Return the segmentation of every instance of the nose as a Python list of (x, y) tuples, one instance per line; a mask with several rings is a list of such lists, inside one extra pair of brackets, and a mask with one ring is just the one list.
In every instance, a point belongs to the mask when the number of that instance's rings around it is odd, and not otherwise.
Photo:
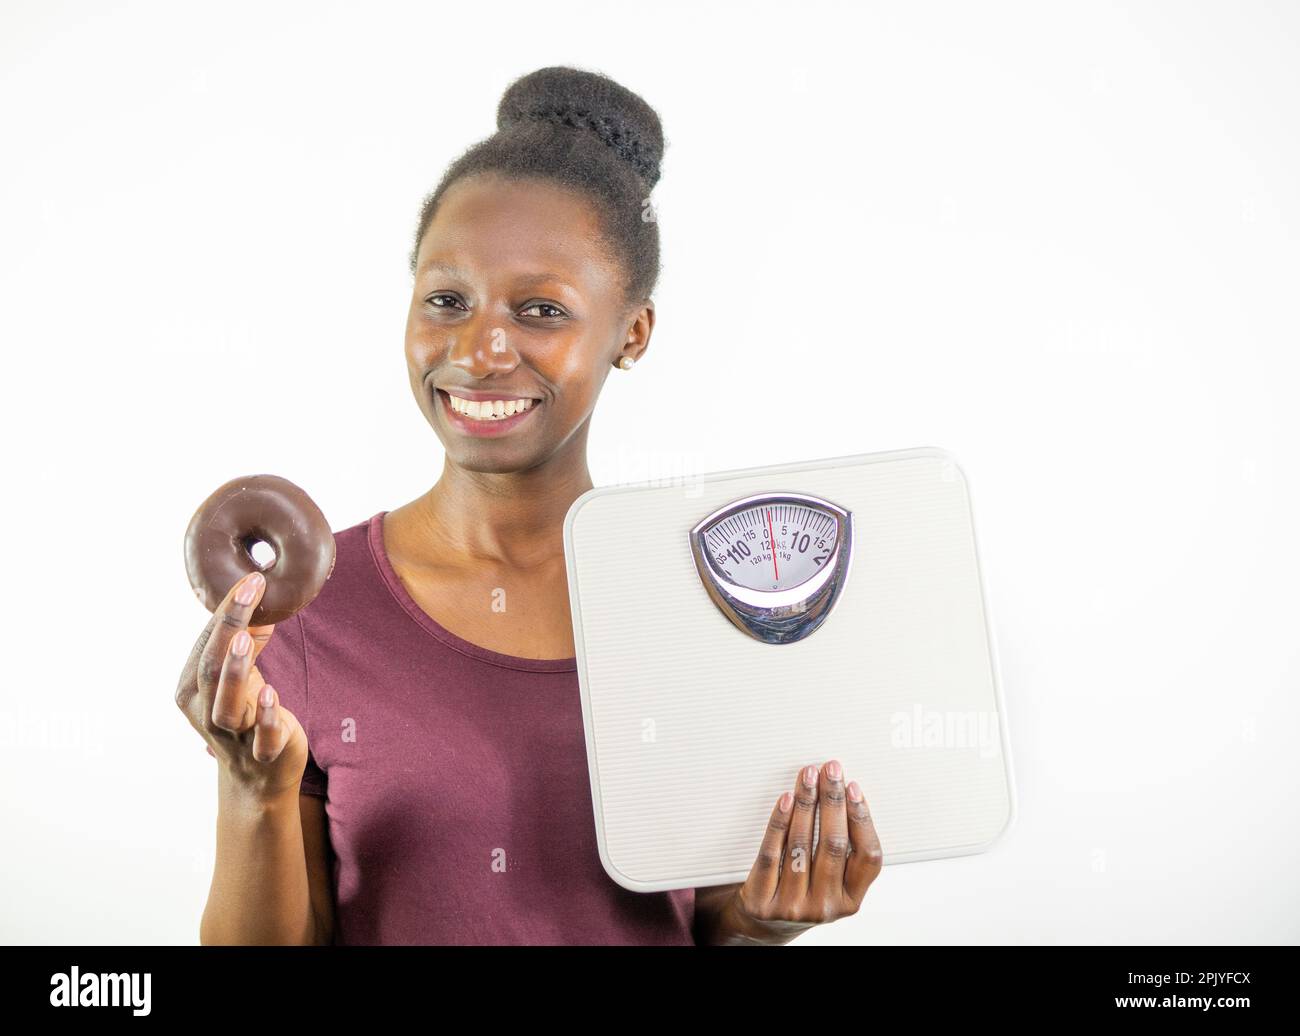
[(507, 330), (499, 325), (480, 325), (476, 323), (465, 327), (456, 336), (450, 348), (449, 364), (464, 370), (475, 379), (498, 373), (508, 373), (518, 365), (520, 358), (510, 342)]

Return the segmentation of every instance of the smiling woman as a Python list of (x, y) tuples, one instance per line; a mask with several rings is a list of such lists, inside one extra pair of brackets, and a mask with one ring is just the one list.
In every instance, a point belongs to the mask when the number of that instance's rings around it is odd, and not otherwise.
[[(204, 942), (693, 944), (694, 890), (646, 895), (626, 891), (603, 874), (596, 845), (564, 569), (562, 520), (571, 502), (592, 486), (586, 460), (587, 430), (606, 375), (644, 355), (655, 320), (651, 294), (659, 272), (659, 227), (645, 215), (664, 147), (658, 115), (636, 95), (598, 73), (553, 66), (514, 81), (499, 102), (496, 133), (462, 153), (422, 203), (409, 259), (413, 282), (404, 349), (412, 393), (445, 451), (441, 475), (423, 496), (334, 534), (337, 565), (324, 592), (280, 625), (249, 629), (254, 650), (239, 655), (240, 635), (264, 588), (255, 579), (237, 585), (220, 606), (189, 670), (205, 710), (195, 719), (219, 761), (220, 809), (217, 864), (200, 934)], [(220, 725), (209, 707), (223, 679), (226, 695), (251, 703), (243, 713), (228, 702)]]
[[(776, 806), (755, 867), (752, 885), (641, 894), (618, 886), (602, 870), (596, 840), (563, 548), (563, 519), (574, 500), (593, 486), (585, 457), (591, 418), (607, 375), (644, 357), (653, 329), (660, 235), (649, 205), (664, 147), (659, 118), (637, 95), (598, 73), (553, 66), (512, 83), (499, 104), (497, 133), (460, 155), (421, 207), (410, 263), (413, 283), (404, 343), (412, 395), (445, 450), (440, 478), (421, 497), (335, 533), (335, 573), (317, 597), (288, 621), (243, 631), (265, 587), (255, 572), (229, 591), (191, 657), (178, 698), (218, 759), (220, 804), (216, 871), (200, 931), (203, 942), (663, 944), (785, 941), (815, 923), (853, 911), (879, 867), (878, 845), (845, 865), (846, 850), (864, 848), (871, 830), (864, 800), (834, 762), (806, 768)], [(816, 809), (830, 850), (807, 862)]]

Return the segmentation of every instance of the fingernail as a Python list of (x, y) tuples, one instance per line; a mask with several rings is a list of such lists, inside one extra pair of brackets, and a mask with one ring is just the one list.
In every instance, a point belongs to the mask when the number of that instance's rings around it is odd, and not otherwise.
[(856, 802), (861, 801), (862, 797), (862, 793), (856, 780), (848, 783), (847, 789), (848, 795), (851, 801)]
[(264, 578), (260, 572), (253, 572), (247, 577), (237, 593), (235, 599), (238, 604), (246, 606), (252, 603), (259, 589), (264, 581)]
[(788, 791), (783, 794), (779, 800), (778, 805), (780, 812), (787, 813), (791, 810), (793, 802), (793, 795)]
[(803, 779), (805, 786), (811, 788), (816, 786), (818, 772), (816, 766), (810, 765), (805, 768), (803, 775)]
[(262, 707), (267, 708), (271, 707), (274, 701), (272, 685), (266, 684), (261, 690), (259, 697), (259, 703)]
[(831, 760), (826, 765), (826, 770), (829, 777), (832, 781), (837, 781), (841, 779), (842, 775), (842, 771), (838, 760)]
[(251, 645), (251, 637), (246, 630), (240, 629), (233, 639), (232, 648), (234, 654), (241, 657), (247, 654)]

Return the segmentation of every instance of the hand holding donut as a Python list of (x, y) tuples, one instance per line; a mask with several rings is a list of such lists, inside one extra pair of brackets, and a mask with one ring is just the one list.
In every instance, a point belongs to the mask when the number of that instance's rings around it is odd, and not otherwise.
[(306, 764), (309, 744), (300, 721), (280, 703), (274, 689), (266, 683), (253, 663), (273, 634), (274, 625), (248, 627), (248, 622), (265, 591), (266, 579), (255, 572), (234, 585), (202, 631), (183, 670), (176, 692), (176, 703), (208, 745), (208, 749), (230, 774), (258, 798), (271, 799), (299, 787)]
[[(293, 483), (274, 475), (256, 475), (230, 480), (207, 498), (192, 517), (185, 539), (186, 568), (194, 592), (214, 612), (195, 644), (178, 682), (175, 701), (228, 773), (259, 797), (271, 798), (298, 788), (307, 763), (308, 744), (302, 725), (262, 677), (254, 662), (273, 634), (275, 624), (293, 616), (315, 598), (333, 570), (335, 543), (327, 521), (309, 497)], [(250, 549), (258, 540), (268, 543), (275, 552), (274, 560), (263, 566), (252, 557)]]

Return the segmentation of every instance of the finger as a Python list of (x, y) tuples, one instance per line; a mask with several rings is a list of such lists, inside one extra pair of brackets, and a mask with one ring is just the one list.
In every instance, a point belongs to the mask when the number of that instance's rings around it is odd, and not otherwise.
[(212, 614), (197, 638), (184, 665), (176, 687), (175, 699), (177, 704), (197, 726), (202, 719), (193, 706), (198, 695), (200, 680), (200, 670), (203, 654), (216, 627), (216, 615)]
[(843, 892), (844, 872), (850, 849), (845, 801), (846, 793), (842, 767), (838, 760), (830, 760), (822, 767), (819, 794), (819, 827), (812, 872), (811, 893), (814, 898), (826, 902), (838, 903)]
[(845, 870), (845, 892), (856, 906), (860, 904), (870, 886), (882, 870), (883, 858), (881, 845), (865, 799), (856, 781), (850, 781), (847, 787), (847, 813), (851, 851)]
[(770, 816), (757, 857), (740, 889), (741, 902), (750, 913), (756, 913), (773, 899), (779, 886), (782, 860), (785, 852), (787, 833), (790, 825), (794, 798), (791, 792), (786, 791), (779, 798)]
[(247, 629), (254, 642), (253, 661), (255, 664), (262, 650), (270, 640), (273, 632), (276, 628), (274, 624), (257, 626), (248, 625)]
[(231, 641), (236, 633), (245, 628), (265, 589), (265, 577), (257, 570), (241, 579), (232, 587), (216, 610), (200, 638), (201, 647), (195, 646), (199, 652), (196, 679), (200, 694), (214, 694)]
[(288, 742), (291, 730), (289, 713), (280, 707), (278, 695), (269, 684), (264, 684), (258, 696), (257, 705), (257, 717), (255, 727), (252, 752), (254, 759), (263, 763), (270, 763), (277, 759)]
[(812, 843), (817, 802), (817, 766), (809, 765), (800, 770), (793, 792), (794, 803), (786, 843), (786, 858), (782, 868), (779, 893), (782, 900), (792, 902), (801, 900), (808, 892), (812, 859)]
[(250, 729), (256, 721), (257, 695), (265, 683), (252, 664), (253, 646), (252, 637), (246, 629), (241, 629), (231, 639), (230, 648), (221, 671), (212, 705), (211, 721), (213, 726), (231, 733), (239, 733)]

